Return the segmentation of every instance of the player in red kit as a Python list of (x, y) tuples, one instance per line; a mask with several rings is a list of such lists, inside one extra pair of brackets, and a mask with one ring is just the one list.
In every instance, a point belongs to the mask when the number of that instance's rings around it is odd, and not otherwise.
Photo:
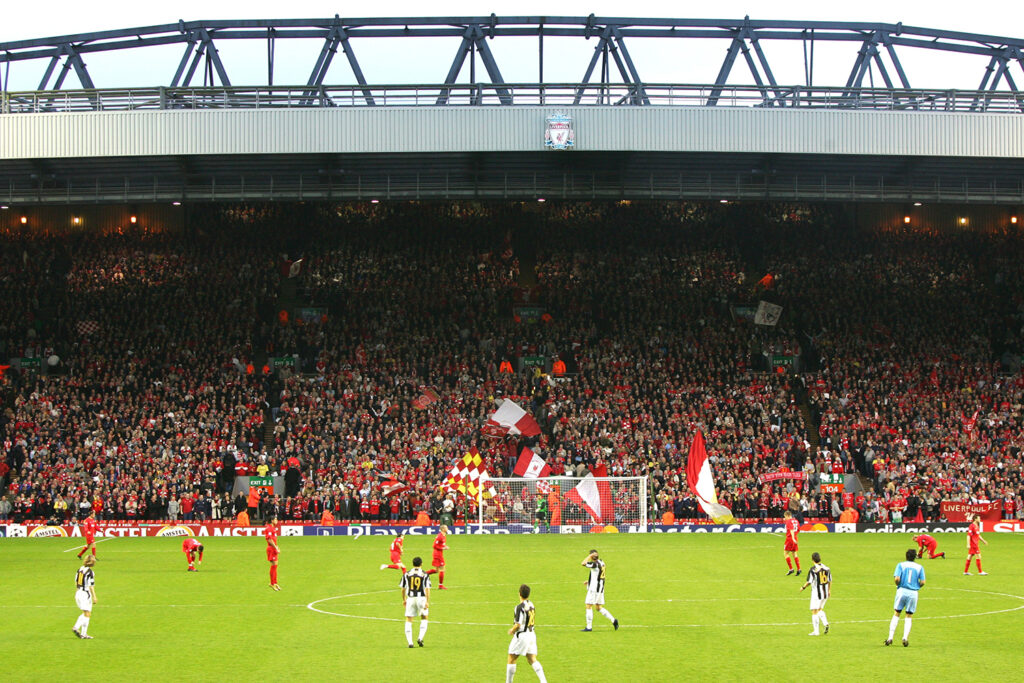
[(448, 547), (446, 543), (446, 538), (448, 531), (447, 525), (442, 525), (433, 543), (433, 552), (432, 563), (433, 569), (427, 571), (426, 574), (439, 573), (439, 581), (438, 590), (445, 590), (444, 582), (445, 568), (445, 562), (443, 553)]
[(194, 538), (188, 538), (183, 541), (182, 550), (186, 555), (188, 563), (188, 571), (197, 571), (195, 567), (195, 562), (198, 554), (198, 563), (201, 564), (204, 550), (204, 546)]
[(929, 552), (929, 559), (941, 558), (945, 559), (945, 552), (936, 553), (937, 541), (930, 535), (923, 534), (914, 537), (914, 541), (918, 544), (918, 550), (917, 555), (918, 559), (922, 558), (925, 550)]
[(975, 559), (979, 575), (987, 575), (987, 572), (982, 571), (981, 557), (980, 548), (977, 542), (981, 541), (987, 545), (987, 541), (981, 537), (981, 519), (980, 515), (975, 515), (972, 522), (969, 526), (967, 532), (967, 550), (968, 554), (963, 575), (970, 575), (969, 571), (971, 560)]
[(402, 571), (403, 575), (406, 571), (406, 567), (401, 560), (403, 550), (404, 534), (399, 534), (392, 542), (390, 546), (390, 564), (381, 564), (379, 569), (396, 569)]
[(270, 562), (270, 586), (276, 591), (280, 591), (277, 575), (278, 565), (279, 549), (277, 541), (279, 533), (277, 526), (278, 519), (276, 515), (273, 515), (265, 529), (265, 536), (267, 543), (266, 553), (268, 561)]
[(798, 555), (798, 544), (799, 524), (797, 520), (793, 517), (791, 511), (784, 511), (785, 527), (784, 556), (789, 568), (786, 576), (794, 574), (794, 562), (795, 564), (795, 573), (798, 577), (801, 573), (800, 562)]
[(76, 556), (80, 559), (91, 547), (91, 552), (94, 557), (96, 556), (95, 538), (95, 534), (98, 528), (98, 525), (95, 518), (95, 512), (92, 510), (82, 524), (84, 538), (86, 544)]

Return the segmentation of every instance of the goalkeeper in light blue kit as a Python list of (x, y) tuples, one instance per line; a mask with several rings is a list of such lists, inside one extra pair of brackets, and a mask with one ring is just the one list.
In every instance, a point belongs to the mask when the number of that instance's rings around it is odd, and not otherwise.
[(918, 593), (925, 583), (925, 569), (914, 561), (917, 554), (915, 549), (907, 549), (906, 554), (906, 561), (899, 563), (894, 572), (894, 582), (898, 587), (894, 604), (894, 615), (890, 621), (889, 634), (884, 644), (888, 647), (892, 643), (901, 612), (906, 611), (902, 643), (905, 648), (909, 645), (908, 641), (912, 623), (912, 615), (917, 611)]

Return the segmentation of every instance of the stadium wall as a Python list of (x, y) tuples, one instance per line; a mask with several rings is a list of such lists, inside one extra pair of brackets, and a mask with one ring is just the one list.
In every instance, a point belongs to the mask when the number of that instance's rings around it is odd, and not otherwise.
[[(112, 521), (99, 523), (96, 537), (101, 538), (178, 537), (262, 536), (265, 528), (261, 525), (240, 527), (231, 522), (189, 522), (144, 523)], [(651, 524), (645, 528), (638, 525), (611, 525), (607, 527), (570, 525), (543, 528), (538, 532), (549, 534), (613, 533), (648, 533), (691, 534), (749, 533), (782, 534), (786, 527), (782, 524), (675, 524), (671, 525)], [(326, 526), (311, 524), (285, 522), (280, 525), (281, 536), (359, 536), (432, 535), (438, 533), (439, 526), (348, 524)], [(800, 529), (805, 533), (965, 533), (969, 524), (946, 522), (891, 524), (806, 523)], [(0, 538), (82, 538), (79, 525), (0, 524)], [(451, 533), (457, 535), (524, 534), (536, 533), (530, 525), (469, 524), (452, 526)], [(1024, 533), (1024, 521), (1016, 520), (982, 521), (982, 532)]]
[(557, 110), (572, 116), (577, 149), (587, 151), (674, 152), (744, 152), (749, 153), (1024, 158), (1024, 115), (827, 109), (672, 107), (536, 107), (364, 107), (292, 109), (228, 109), (224, 110), (16, 114), (0, 115), (0, 159), (123, 157), (154, 155), (486, 152), (515, 152), (543, 150), (546, 118)]

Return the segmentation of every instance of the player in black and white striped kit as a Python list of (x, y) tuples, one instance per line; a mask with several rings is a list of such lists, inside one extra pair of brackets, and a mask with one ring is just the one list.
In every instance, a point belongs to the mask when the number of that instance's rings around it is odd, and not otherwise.
[(403, 575), (400, 584), (406, 620), (405, 627), (405, 632), (409, 648), (413, 648), (412, 635), (412, 619), (419, 615), (421, 619), (417, 643), (420, 647), (424, 647), (424, 639), (428, 626), (428, 619), (430, 588), (430, 578), (422, 569), (422, 558), (416, 556), (413, 560), (413, 568)]
[(82, 565), (77, 572), (75, 582), (76, 587), (75, 596), (76, 604), (83, 613), (77, 619), (73, 628), (73, 632), (79, 639), (93, 639), (87, 633), (92, 609), (97, 600), (94, 587), (95, 579), (92, 567), (96, 564), (96, 556), (86, 555)]
[(823, 626), (825, 635), (829, 632), (829, 623), (824, 610), (825, 604), (830, 596), (832, 580), (830, 568), (821, 563), (820, 553), (816, 552), (811, 555), (814, 564), (807, 574), (807, 582), (801, 587), (801, 591), (811, 585), (812, 591), (810, 602), (810, 606), (813, 631), (808, 635), (819, 636), (819, 624)]
[(598, 550), (592, 549), (586, 558), (581, 562), (582, 566), (586, 567), (591, 571), (586, 582), (587, 590), (585, 605), (586, 627), (580, 631), (588, 632), (592, 631), (594, 610), (598, 612), (612, 623), (615, 630), (619, 629), (619, 622), (604, 606), (605, 600), (604, 596), (605, 580), (605, 563), (599, 559)]
[(538, 677), (540, 683), (547, 683), (543, 668), (537, 657), (537, 647), (535, 629), (535, 607), (529, 599), (531, 590), (528, 585), (522, 584), (519, 589), (520, 602), (516, 607), (514, 613), (515, 622), (508, 632), (512, 637), (508, 650), (508, 660), (506, 672), (506, 683), (512, 683), (515, 675), (517, 658), (521, 655), (525, 655)]

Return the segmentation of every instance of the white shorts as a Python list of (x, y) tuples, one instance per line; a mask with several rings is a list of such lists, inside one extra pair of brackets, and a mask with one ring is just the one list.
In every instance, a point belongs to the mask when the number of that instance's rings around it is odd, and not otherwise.
[(810, 601), (810, 610), (819, 610), (823, 609), (829, 597), (822, 598), (818, 598), (816, 594), (812, 594)]
[(75, 590), (75, 601), (78, 608), (83, 611), (91, 611), (93, 603), (92, 598), (90, 593), (82, 590)]
[(415, 597), (407, 598), (405, 609), (405, 617), (411, 617), (422, 616), (426, 617), (428, 614), (427, 601), (426, 597), (420, 596), (422, 597)]
[(597, 592), (588, 590), (586, 597), (585, 604), (588, 605), (604, 605), (605, 601), (603, 592)]
[(508, 649), (508, 654), (513, 655), (532, 655), (536, 656), (538, 651), (537, 649), (536, 636), (535, 632), (529, 631), (525, 631), (519, 633), (513, 637)]

